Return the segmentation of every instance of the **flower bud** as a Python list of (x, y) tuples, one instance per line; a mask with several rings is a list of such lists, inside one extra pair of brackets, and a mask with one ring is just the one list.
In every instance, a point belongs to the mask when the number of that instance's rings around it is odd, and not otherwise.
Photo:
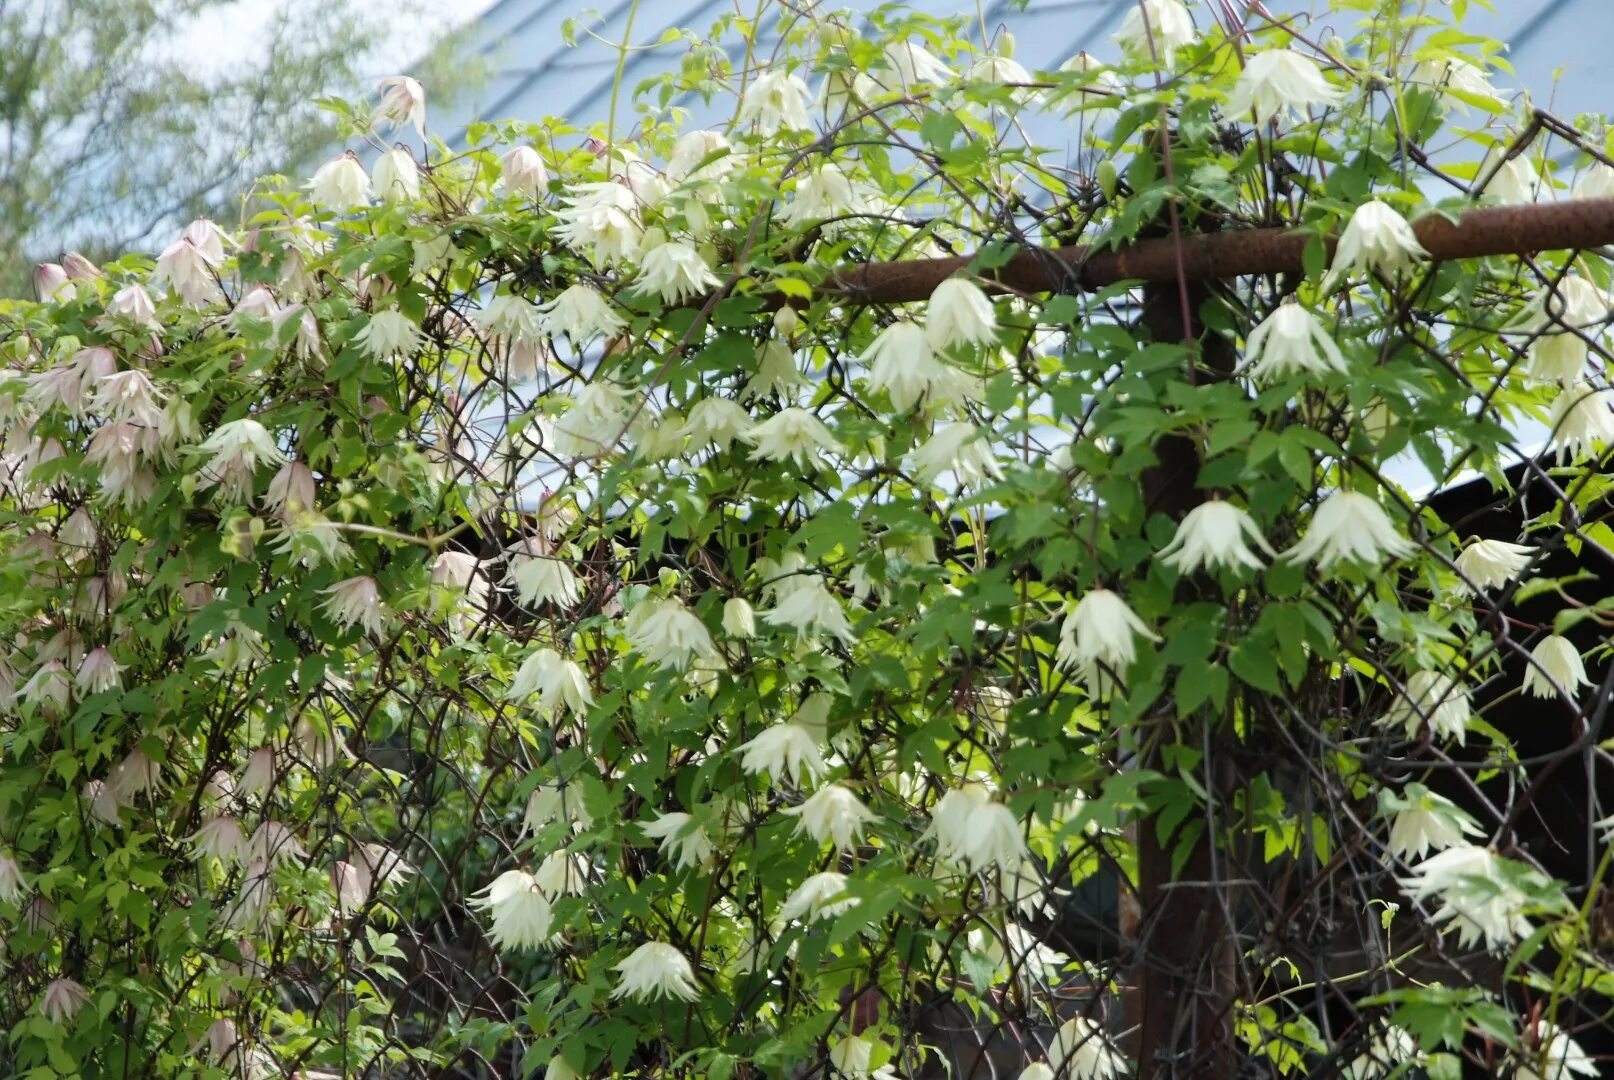
[(76, 280), (93, 280), (103, 277), (102, 272), (96, 265), (81, 254), (76, 252), (67, 252), (62, 257), (62, 266), (69, 279)]
[(46, 302), (59, 299), (65, 301), (72, 300), (76, 292), (64, 268), (56, 263), (42, 263), (37, 266), (34, 275), (34, 285), (39, 301)]

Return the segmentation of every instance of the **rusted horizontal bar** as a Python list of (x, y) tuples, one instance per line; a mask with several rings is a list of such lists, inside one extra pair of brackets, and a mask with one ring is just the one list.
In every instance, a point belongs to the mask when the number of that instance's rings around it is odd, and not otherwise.
[[(1300, 272), (1309, 234), (1285, 228), (1263, 228), (1143, 240), (1112, 251), (1079, 246), (1023, 249), (989, 276), (1010, 288), (1025, 293), (1089, 290), (1126, 280), (1164, 282), (1226, 279), (1243, 275)], [(1439, 214), (1426, 215), (1413, 225), (1418, 238), (1434, 259), (1442, 260), (1565, 249), (1582, 249), (1614, 244), (1614, 197), (1522, 205), (1475, 207), (1464, 212), (1456, 224)], [(926, 299), (940, 282), (970, 265), (971, 257), (861, 264), (833, 272), (826, 284), (827, 291), (864, 303), (900, 303)], [(1325, 241), (1331, 259), (1335, 240)]]

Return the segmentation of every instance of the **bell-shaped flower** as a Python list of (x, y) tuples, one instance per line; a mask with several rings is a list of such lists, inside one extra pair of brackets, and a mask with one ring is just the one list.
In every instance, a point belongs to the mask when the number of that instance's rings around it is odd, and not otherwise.
[(753, 738), (740, 746), (742, 770), (751, 775), (767, 774), (775, 783), (784, 777), (798, 787), (818, 781), (828, 769), (821, 752), (819, 741), (809, 729), (796, 721), (785, 721), (766, 728)]
[(1503, 160), (1484, 186), (1483, 193), (1498, 202), (1505, 204), (1527, 204), (1535, 202), (1540, 196), (1543, 182), (1538, 172), (1528, 158), (1521, 155)]
[(554, 650), (544, 647), (533, 652), (521, 665), (507, 690), (506, 698), (521, 702), (536, 693), (539, 697), (538, 708), (546, 712), (560, 706), (579, 716), (585, 715), (594, 700), (585, 671), (575, 662), (567, 659)]
[(644, 244), (639, 257), (639, 272), (634, 288), (640, 295), (659, 294), (665, 304), (680, 304), (707, 293), (722, 284), (695, 247), (684, 242), (666, 240), (659, 229), (646, 230)]
[(517, 594), (524, 606), (535, 607), (548, 603), (567, 608), (575, 606), (579, 599), (579, 587), (576, 575), (565, 561), (557, 557), (521, 554), (511, 556), (511, 573), (515, 582)]
[(758, 133), (764, 136), (771, 136), (782, 130), (807, 130), (812, 124), (806, 107), (810, 94), (807, 86), (798, 76), (782, 68), (773, 68), (754, 78), (743, 94), (736, 119), (741, 126), (755, 122)]
[(1530, 900), (1503, 872), (1506, 861), (1487, 848), (1463, 844), (1449, 848), (1416, 865), (1412, 874), (1398, 881), (1415, 903), (1435, 899), (1440, 904), (1433, 921), (1452, 924), (1464, 948), (1482, 939), (1489, 948), (1505, 948), (1531, 933), (1531, 925), (1524, 912)]
[(1614, 168), (1601, 162), (1596, 162), (1579, 178), (1573, 189), (1573, 197), (1578, 198), (1607, 198), (1614, 197)]
[(940, 425), (930, 438), (911, 452), (910, 460), (917, 478), (924, 483), (936, 483), (942, 475), (951, 472), (961, 484), (967, 487), (1002, 478), (1003, 472), (995, 456), (991, 439), (973, 425), (963, 422)]
[(1498, 540), (1474, 538), (1455, 559), (1455, 566), (1461, 577), (1456, 589), (1462, 595), (1474, 595), (1476, 591), (1499, 588), (1516, 579), (1530, 564), (1537, 550), (1529, 546)]
[(840, 602), (829, 590), (823, 579), (815, 575), (793, 577), (787, 586), (781, 586), (777, 591), (775, 606), (761, 613), (762, 620), (771, 626), (794, 628), (799, 642), (815, 641), (824, 633), (848, 645), (856, 641), (857, 636)]
[(1265, 541), (1259, 527), (1246, 511), (1219, 499), (1212, 499), (1197, 506), (1184, 516), (1171, 542), (1159, 552), (1158, 558), (1183, 574), (1190, 574), (1201, 568), (1233, 567), (1240, 566), (1258, 570), (1262, 565), (1260, 558), (1250, 549), (1247, 540), (1269, 556), (1276, 554)]
[(197, 831), (188, 838), (199, 856), (215, 859), (226, 864), (233, 863), (243, 864), (248, 861), (248, 850), (246, 838), (237, 820), (226, 814), (218, 814), (205, 819)]
[(872, 208), (840, 167), (832, 163), (825, 163), (799, 177), (789, 200), (778, 216), (781, 223), (792, 230), (800, 230), (812, 224), (824, 222), (827, 235), (834, 235), (851, 223), (839, 219), (870, 213)]
[(195, 307), (205, 306), (223, 295), (216, 277), (217, 262), (209, 259), (192, 241), (182, 237), (159, 255), (151, 280), (158, 285), (164, 284), (183, 299), (186, 304)]
[(1531, 652), (1530, 664), (1525, 673), (1522, 688), (1525, 693), (1544, 699), (1562, 694), (1572, 701), (1575, 693), (1580, 687), (1594, 685), (1587, 676), (1580, 651), (1569, 639), (1556, 633), (1543, 638)]
[(954, 72), (941, 60), (923, 47), (910, 41), (889, 43), (884, 50), (884, 59), (899, 81), (899, 86), (892, 89), (915, 87), (920, 84), (942, 85), (954, 79)]
[(637, 198), (629, 186), (613, 181), (573, 184), (564, 205), (554, 213), (560, 225), (553, 231), (556, 238), (588, 257), (594, 265), (602, 267), (634, 260), (638, 252), (642, 231), (638, 217), (639, 207)]
[(1283, 378), (1296, 374), (1318, 377), (1331, 373), (1346, 374), (1349, 369), (1345, 356), (1321, 322), (1307, 309), (1298, 303), (1281, 304), (1248, 335), (1246, 353), (1251, 362), (1250, 373), (1253, 377)]
[(357, 576), (340, 581), (323, 591), (327, 597), (321, 608), (340, 626), (346, 629), (360, 624), (368, 634), (379, 636), (385, 631), (386, 611), (380, 599), (376, 581), (371, 576)]
[(1083, 1016), (1075, 1016), (1063, 1023), (1057, 1031), (1049, 1050), (1049, 1060), (1055, 1072), (1072, 1080), (1110, 1080), (1129, 1072), (1128, 1061), (1110, 1041), (1104, 1030), (1092, 1021)]
[(419, 169), (410, 151), (402, 147), (396, 147), (383, 153), (377, 160), (372, 177), (377, 195), (385, 201), (412, 201), (420, 198), (421, 184)]
[(1128, 6), (1126, 16), (1114, 38), (1123, 49), (1137, 58), (1147, 60), (1157, 58), (1166, 65), (1172, 64), (1176, 51), (1192, 44), (1197, 40), (1197, 33), (1187, 8), (1178, 0), (1141, 0)]
[(870, 370), (869, 387), (871, 391), (887, 390), (893, 407), (899, 412), (907, 412), (924, 400), (933, 405), (948, 404), (976, 396), (977, 390), (970, 377), (937, 358), (926, 332), (914, 323), (904, 320), (887, 326), (860, 357)]
[(516, 951), (537, 948), (547, 944), (552, 936), (553, 912), (548, 898), (532, 873), (521, 869), (512, 869), (502, 874), (487, 887), (468, 901), (470, 905), (487, 913), (490, 917), (489, 938), (500, 951)]
[(83, 693), (92, 694), (117, 689), (121, 684), (120, 678), (121, 666), (115, 662), (110, 653), (104, 646), (99, 646), (86, 654), (79, 667), (75, 677), (75, 683)]
[(700, 618), (674, 598), (644, 600), (630, 612), (624, 626), (629, 643), (650, 662), (660, 667), (685, 670), (695, 658), (714, 659), (718, 654), (710, 635)]
[(1310, 105), (1335, 105), (1344, 95), (1330, 85), (1316, 62), (1291, 48), (1278, 48), (1257, 53), (1248, 58), (1228, 100), (1227, 111), (1230, 116), (1238, 117), (1253, 114), (1258, 123), (1265, 123), (1286, 110), (1301, 116)]
[(1381, 789), (1381, 809), (1392, 821), (1388, 847), (1393, 856), (1407, 860), (1425, 858), (1431, 850), (1437, 852), (1468, 843), (1464, 836), (1478, 836), (1482, 831), (1473, 819), (1448, 799), (1432, 792), (1422, 784), (1410, 783), (1400, 795), (1388, 789)]
[(1062, 624), (1057, 655), (1058, 662), (1067, 669), (1101, 665), (1120, 674), (1136, 660), (1136, 639), (1139, 635), (1153, 642), (1159, 639), (1117, 593), (1107, 589), (1095, 588), (1084, 595)]
[(40, 1001), (40, 1013), (52, 1024), (61, 1025), (71, 1022), (89, 999), (88, 991), (79, 983), (68, 977), (58, 977), (47, 984)]
[(801, 805), (783, 810), (784, 815), (798, 817), (797, 833), (804, 833), (820, 844), (832, 842), (838, 851), (845, 852), (854, 849), (861, 841), (864, 828), (880, 819), (850, 789), (841, 784), (831, 783), (821, 787)]
[(355, 154), (348, 151), (327, 162), (316, 171), (307, 186), (311, 199), (317, 206), (340, 214), (367, 204), (370, 196), (371, 179)]
[(33, 277), (33, 282), (37, 298), (44, 303), (59, 301), (64, 302), (73, 300), (76, 296), (76, 288), (63, 267), (56, 263), (46, 263), (36, 265)]
[(1453, 675), (1432, 671), (1419, 670), (1410, 674), (1385, 715), (1376, 722), (1381, 726), (1401, 727), (1409, 740), (1418, 738), (1426, 723), (1434, 738), (1455, 740), (1460, 745), (1464, 744), (1468, 727), (1473, 715), (1469, 692)]
[(387, 120), (395, 127), (407, 124), (414, 127), (420, 137), (425, 138), (426, 116), (426, 95), (421, 83), (409, 76), (398, 75), (381, 79), (379, 85), (381, 99), (375, 118), (376, 122)]
[(756, 637), (756, 626), (754, 610), (748, 601), (740, 597), (731, 597), (725, 602), (722, 619), (722, 627), (725, 634), (732, 638), (746, 640)]
[(126, 320), (136, 326), (155, 330), (159, 325), (156, 315), (154, 303), (145, 288), (137, 282), (133, 282), (119, 289), (108, 303), (106, 310), (108, 314)]
[(1569, 384), (1580, 379), (1590, 352), (1589, 338), (1595, 340), (1609, 313), (1609, 305), (1599, 290), (1579, 274), (1569, 273), (1555, 285), (1544, 288), (1530, 305), (1521, 321), (1523, 329), (1532, 335), (1529, 347), (1529, 373), (1533, 378)]
[(411, 355), (417, 351), (424, 339), (421, 327), (407, 315), (396, 309), (381, 309), (372, 313), (368, 321), (353, 340), (373, 359), (383, 360)]
[(10, 853), (0, 849), (0, 903), (15, 904), (27, 893), (28, 887), (18, 863)]
[(740, 437), (754, 447), (749, 456), (751, 460), (793, 461), (801, 468), (815, 468), (822, 464), (822, 453), (827, 452), (841, 453), (843, 449), (824, 423), (811, 413), (798, 407), (788, 407), (766, 420), (759, 423)]
[(695, 446), (715, 445), (719, 450), (727, 450), (736, 438), (742, 438), (751, 430), (753, 423), (750, 412), (741, 404), (729, 398), (713, 396), (701, 399), (692, 408), (679, 434), (688, 437)]
[(551, 334), (565, 334), (575, 343), (582, 343), (599, 335), (612, 336), (627, 326), (625, 321), (601, 294), (586, 284), (577, 283), (568, 287), (549, 301), (539, 306), (545, 330)]
[(1550, 442), (1560, 463), (1567, 459), (1574, 463), (1591, 456), (1614, 438), (1614, 392), (1577, 383), (1562, 390), (1553, 400), (1549, 408), (1547, 423), (1550, 430)]
[(800, 921), (813, 922), (823, 918), (832, 918), (858, 905), (860, 899), (846, 895), (847, 879), (845, 875), (831, 870), (809, 876), (788, 897), (779, 912), (779, 919), (784, 922)]
[(675, 999), (691, 1003), (699, 999), (700, 994), (690, 962), (676, 947), (663, 942), (646, 942), (613, 968), (622, 976), (610, 995), (614, 998), (628, 997), (641, 1001), (660, 999)]
[(1399, 558), (1416, 551), (1416, 545), (1401, 534), (1377, 500), (1361, 492), (1339, 491), (1330, 496), (1317, 508), (1310, 525), (1299, 542), (1283, 553), (1285, 558), (1302, 561), (1315, 560), (1319, 568), (1326, 570), (1341, 562), (1353, 562), (1376, 566), (1386, 557)]
[(662, 855), (673, 860), (679, 870), (707, 866), (716, 849), (699, 822), (692, 815), (682, 812), (671, 812), (659, 815), (655, 821), (641, 824), (641, 828), (647, 837), (657, 841)]
[(522, 145), (514, 148), (502, 157), (500, 184), (506, 193), (512, 195), (532, 196), (547, 190), (549, 183), (548, 173), (541, 155), (532, 146)]
[(936, 287), (927, 303), (925, 319), (925, 339), (937, 352), (958, 347), (992, 346), (997, 340), (996, 313), (992, 303), (983, 290), (968, 278), (953, 277), (945, 280)]
[(1542, 1020), (1533, 1025), (1533, 1047), (1516, 1051), (1521, 1059), (1510, 1080), (1572, 1080), (1577, 1075), (1590, 1077), (1606, 1075), (1604, 1065), (1587, 1053), (1566, 1031), (1549, 1021)]
[(266, 818), (253, 832), (246, 842), (246, 856), (248, 860), (270, 864), (292, 862), (306, 859), (309, 855), (286, 824)]
[(1422, 245), (1407, 220), (1385, 202), (1374, 199), (1357, 208), (1338, 240), (1330, 271), (1324, 283), (1325, 291), (1342, 275), (1356, 269), (1368, 269), (1391, 273), (1429, 257), (1429, 253)]

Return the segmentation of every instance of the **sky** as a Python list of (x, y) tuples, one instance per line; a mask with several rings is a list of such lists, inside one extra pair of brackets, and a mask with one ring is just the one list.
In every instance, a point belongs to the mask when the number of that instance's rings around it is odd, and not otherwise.
[[(248, 58), (261, 39), (262, 31), (275, 14), (299, 3), (319, 2), (315, 0), (237, 0), (211, 9), (194, 19), (184, 35), (182, 46), (202, 70), (217, 70)], [(433, 40), (439, 33), (474, 19), (498, 0), (371, 0), (370, 6), (398, 12), (393, 40), (376, 43), (376, 79), (406, 69), (425, 50), (423, 43)]]

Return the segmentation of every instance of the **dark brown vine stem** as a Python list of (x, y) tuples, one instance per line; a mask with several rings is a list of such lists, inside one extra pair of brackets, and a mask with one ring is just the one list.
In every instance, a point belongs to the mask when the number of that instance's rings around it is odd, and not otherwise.
[[(1245, 275), (1303, 272), (1303, 253), (1314, 232), (1278, 227), (1146, 239), (1109, 251), (1085, 245), (1021, 249), (998, 269), (980, 275), (1023, 293), (1090, 290), (1128, 280), (1162, 283), (1224, 279)], [(1474, 207), (1463, 212), (1457, 222), (1437, 213), (1426, 214), (1413, 225), (1420, 241), (1436, 261), (1614, 245), (1614, 198), (1572, 199), (1530, 205)], [(973, 256), (852, 265), (831, 272), (820, 291), (864, 303), (903, 303), (926, 299), (940, 282), (972, 266)], [(1326, 252), (1332, 257), (1334, 237), (1325, 237)]]

